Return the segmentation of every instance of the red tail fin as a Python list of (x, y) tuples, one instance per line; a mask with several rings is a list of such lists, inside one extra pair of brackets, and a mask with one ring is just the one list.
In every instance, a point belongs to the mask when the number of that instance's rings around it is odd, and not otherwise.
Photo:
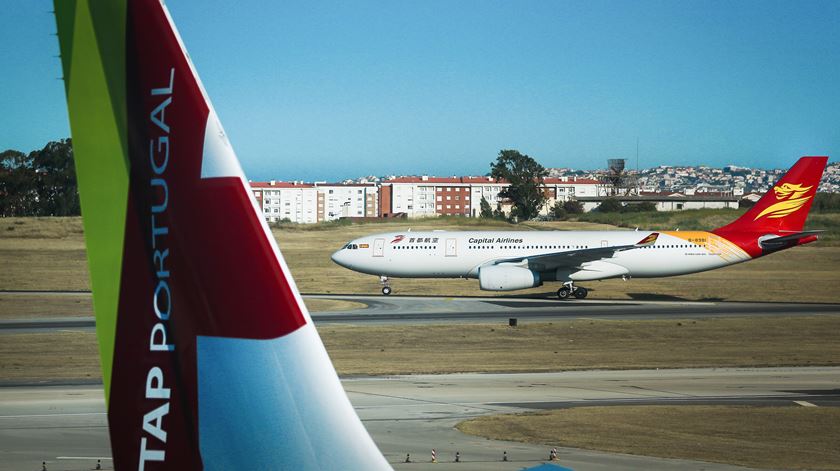
[(803, 229), (807, 216), (820, 182), (828, 157), (802, 157), (797, 162), (753, 207), (737, 220), (712, 232), (719, 233), (745, 232), (756, 233), (798, 232)]

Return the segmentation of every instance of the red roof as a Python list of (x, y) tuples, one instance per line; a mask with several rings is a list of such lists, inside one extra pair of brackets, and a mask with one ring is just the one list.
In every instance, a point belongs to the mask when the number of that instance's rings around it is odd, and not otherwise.
[(285, 182), (275, 181), (277, 182), (250, 182), (251, 188), (267, 188), (271, 189), (290, 188), (313, 188), (314, 185), (307, 183)]
[(463, 183), (461, 177), (420, 177), (409, 176), (405, 177), (399, 177), (386, 180), (382, 183), (434, 183), (455, 184), (459, 184)]
[[(440, 177), (430, 177), (404, 176), (382, 181), (382, 184), (406, 183), (411, 184), (477, 185), (486, 184), (506, 185), (508, 181), (495, 179), (486, 176)], [(324, 187), (376, 187), (377, 183), (317, 183), (287, 182), (275, 181), (274, 183), (268, 182), (250, 182), (251, 188), (301, 188)], [(544, 183), (549, 185), (562, 184), (599, 184), (597, 180), (591, 179), (568, 177), (552, 178), (544, 178)]]
[[(383, 181), (383, 183), (440, 184), (507, 184), (507, 181), (494, 179), (490, 177), (482, 176), (446, 177), (427, 177), (427, 178), (411, 176), (399, 177)], [(582, 178), (568, 177), (553, 177), (544, 179), (544, 184), (599, 184), (598, 180)]]
[(552, 177), (550, 178), (545, 178), (543, 183), (550, 184), (599, 184), (600, 182), (594, 179), (581, 178), (569, 177)]
[(372, 182), (367, 183), (315, 183), (314, 186), (319, 187), (375, 187), (376, 183)]

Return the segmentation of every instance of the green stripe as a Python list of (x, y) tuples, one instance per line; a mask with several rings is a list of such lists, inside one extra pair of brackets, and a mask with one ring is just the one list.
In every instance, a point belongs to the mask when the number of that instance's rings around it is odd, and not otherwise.
[[(87, 0), (79, 0), (74, 8), (63, 5), (63, 0), (56, 0), (56, 12), (62, 53), (76, 168), (90, 272), (106, 400), (109, 401), (117, 317), (128, 193), (129, 169), (127, 155), (125, 101), (125, 3), (119, 8), (96, 9), (95, 23)], [(103, 48), (97, 44), (110, 43)]]

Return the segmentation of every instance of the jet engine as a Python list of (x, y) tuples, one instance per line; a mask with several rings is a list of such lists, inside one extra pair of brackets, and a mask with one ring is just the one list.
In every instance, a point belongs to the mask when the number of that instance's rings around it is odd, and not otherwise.
[(480, 288), (483, 290), (498, 291), (506, 291), (524, 289), (543, 285), (539, 273), (523, 267), (499, 265), (492, 265), (480, 268), (479, 275)]

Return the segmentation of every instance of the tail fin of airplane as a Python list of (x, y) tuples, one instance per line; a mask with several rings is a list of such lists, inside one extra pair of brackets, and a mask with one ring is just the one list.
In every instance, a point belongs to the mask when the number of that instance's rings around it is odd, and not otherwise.
[(802, 231), (810, 208), (819, 185), (828, 157), (802, 157), (796, 163), (759, 201), (742, 216), (733, 222), (712, 232), (720, 235), (739, 232), (769, 234), (773, 233), (796, 232)]
[(115, 469), (390, 469), (349, 402), (275, 242), (259, 210), (234, 153), (168, 13), (160, 0), (55, 0), (55, 7), (96, 317)]

